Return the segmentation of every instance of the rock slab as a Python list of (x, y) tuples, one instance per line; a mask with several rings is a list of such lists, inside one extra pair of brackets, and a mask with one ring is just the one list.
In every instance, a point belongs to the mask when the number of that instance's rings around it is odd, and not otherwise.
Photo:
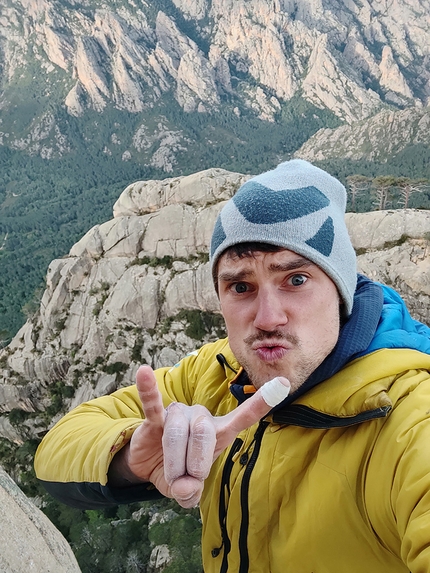
[(5, 573), (82, 573), (70, 547), (65, 539), (49, 520), (24, 494), (7, 473), (0, 469), (0, 572)]

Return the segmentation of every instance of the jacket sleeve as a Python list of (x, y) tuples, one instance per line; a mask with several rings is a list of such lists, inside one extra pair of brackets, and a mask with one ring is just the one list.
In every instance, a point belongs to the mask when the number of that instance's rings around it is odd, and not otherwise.
[[(126, 488), (111, 488), (106, 481), (109, 465), (113, 457), (130, 439), (133, 432), (142, 422), (143, 412), (136, 386), (131, 386), (119, 390), (108, 396), (101, 397), (82, 404), (64, 416), (44, 437), (36, 453), (35, 460), (36, 475), (39, 480), (52, 495), (64, 503), (80, 508), (98, 508), (123, 503), (153, 499), (162, 495), (150, 483)], [(159, 369), (155, 372), (165, 407), (174, 400), (188, 404), (192, 404), (194, 382), (198, 374), (198, 354), (194, 353), (171, 369), (165, 368)]]
[(420, 378), (421, 382), (400, 399), (379, 436), (367, 471), (367, 506), (373, 527), (382, 543), (402, 561), (411, 573), (427, 573), (430, 569), (430, 377), (428, 372), (416, 371), (403, 376), (395, 383), (403, 385), (403, 392), (413, 378)]

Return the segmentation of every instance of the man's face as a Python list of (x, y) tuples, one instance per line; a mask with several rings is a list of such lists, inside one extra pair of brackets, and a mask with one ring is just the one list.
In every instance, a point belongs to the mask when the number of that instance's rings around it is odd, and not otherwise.
[(259, 388), (266, 382), (278, 375), (286, 376), (290, 381), (293, 391), (300, 387), (332, 350), (338, 340), (340, 324), (339, 297), (335, 284), (320, 268), (303, 257), (289, 250), (283, 250), (276, 252), (254, 252), (252, 256), (239, 257), (230, 253), (222, 254), (218, 266), (218, 284), (221, 307), (226, 324), (231, 348), (236, 357), (247, 373), (255, 387)]

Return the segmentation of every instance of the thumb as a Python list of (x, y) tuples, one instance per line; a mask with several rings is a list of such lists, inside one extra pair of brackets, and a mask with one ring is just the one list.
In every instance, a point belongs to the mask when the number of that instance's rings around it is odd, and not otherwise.
[(216, 456), (231, 443), (240, 432), (252, 426), (269, 413), (272, 408), (284, 400), (288, 395), (290, 391), (290, 383), (288, 379), (284, 377), (276, 377), (263, 385), (254, 395), (228, 414), (214, 419), (217, 431), (217, 439)]

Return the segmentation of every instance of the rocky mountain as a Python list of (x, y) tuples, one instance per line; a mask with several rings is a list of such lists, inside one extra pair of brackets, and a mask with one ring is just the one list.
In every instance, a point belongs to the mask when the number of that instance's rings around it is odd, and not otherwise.
[[(183, 356), (205, 342), (223, 335), (224, 329), (208, 266), (208, 249), (213, 225), (221, 206), (249, 176), (218, 169), (211, 169), (188, 176), (134, 183), (127, 187), (114, 205), (112, 219), (93, 228), (73, 246), (68, 255), (50, 263), (39, 311), (26, 323), (7, 347), (0, 352), (0, 436), (16, 442), (40, 436), (65, 410), (85, 400), (111, 392), (120, 386), (132, 384), (136, 370), (142, 362), (156, 367), (174, 364)], [(404, 297), (414, 317), (430, 325), (430, 212), (409, 209), (347, 214), (347, 223), (358, 258), (358, 269), (369, 277), (394, 286)]]
[[(268, 122), (276, 122), (294, 98), (303, 99), (319, 109), (328, 111), (341, 123), (349, 126), (378, 114), (377, 122), (390, 125), (394, 110), (408, 108), (415, 113), (430, 102), (430, 27), (428, 22), (429, 0), (255, 0), (157, 0), (149, 3), (125, 0), (4, 0), (0, 8), (0, 144), (50, 158), (70, 153), (73, 146), (67, 124), (67, 117), (83, 117), (92, 110), (98, 113), (103, 124), (106, 110), (114, 108), (138, 115), (141, 119), (121, 146), (124, 161), (151, 147), (149, 162), (171, 170), (172, 160), (166, 157), (188, 146), (187, 135), (166, 120), (163, 110), (166, 94), (186, 113), (215, 114), (227, 107), (237, 115), (251, 113)], [(108, 153), (121, 143), (114, 127), (103, 151)]]
[[(201, 344), (223, 334), (223, 325), (208, 269), (208, 246), (212, 225), (221, 206), (248, 176), (294, 154), (316, 161), (335, 160), (393, 162), (404, 149), (429, 148), (430, 44), (430, 0), (110, 0), (2, 0), (0, 7), (0, 264), (0, 308), (16, 315), (37, 286), (37, 270), (45, 269), (53, 241), (62, 255), (72, 243), (73, 228), (86, 229), (98, 222), (65, 256), (50, 262), (41, 301), (31, 304), (27, 322), (0, 353), (0, 443), (2, 464), (9, 463), (14, 479), (31, 466), (31, 450), (46, 429), (70, 407), (133, 382), (138, 364), (170, 365)], [(427, 211), (403, 210), (346, 215), (361, 271), (400, 290), (415, 317), (430, 324), (429, 244), (430, 217)], [(151, 543), (150, 571), (160, 571), (175, 555), (157, 533)], [(111, 204), (107, 190), (140, 179), (152, 179), (130, 184), (115, 204), (113, 218), (102, 224), (101, 208)], [(16, 523), (4, 518), (5, 540), (12, 529), (22, 527), (27, 518), (19, 515)], [(0, 324), (0, 347), (12, 331), (10, 319)], [(154, 513), (149, 522), (155, 532), (159, 519), (178, 519), (173, 513), (158, 518)], [(8, 479), (1, 476), (0, 493), (10, 494)]]

